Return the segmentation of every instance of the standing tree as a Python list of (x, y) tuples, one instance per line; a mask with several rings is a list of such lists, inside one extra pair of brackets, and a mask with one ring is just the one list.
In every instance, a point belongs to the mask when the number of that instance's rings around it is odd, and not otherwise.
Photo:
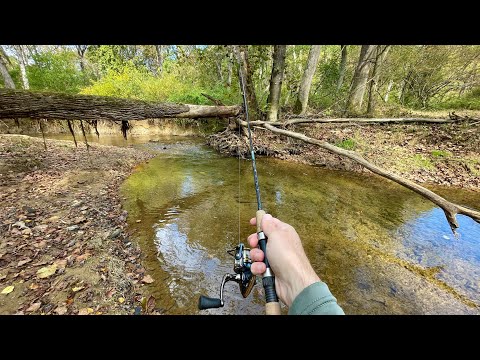
[(310, 90), (313, 78), (319, 59), (320, 55), (321, 47), (320, 45), (312, 45), (309, 54), (306, 67), (304, 72), (302, 78), (299, 89), (298, 96), (296, 103), (295, 102), (294, 112), (298, 114), (304, 114), (307, 108), (309, 95)]
[(243, 45), (240, 46), (234, 45), (233, 48), (235, 54), (238, 62), (242, 69), (244, 76), (246, 92), (247, 101), (248, 101), (249, 112), (253, 119), (257, 120), (261, 118), (261, 113), (259, 109), (257, 100), (252, 76), (251, 69), (248, 58), (248, 51), (247, 46)]
[(367, 114), (372, 116), (375, 108), (375, 93), (377, 92), (378, 82), (380, 74), (380, 69), (390, 48), (390, 44), (385, 46), (377, 46), (375, 51), (374, 62), (370, 78), (368, 98), (367, 109)]
[(336, 92), (337, 94), (340, 90), (343, 84), (344, 77), (346, 69), (347, 55), (347, 45), (341, 45), (341, 60), (339, 68), (339, 75), (336, 87)]
[(4, 84), (5, 88), (15, 89), (15, 85), (9, 73), (7, 68), (7, 64), (11, 64), (9, 59), (1, 45), (0, 48), (0, 72), (4, 80)]
[(374, 45), (362, 45), (359, 58), (352, 81), (349, 97), (347, 103), (346, 110), (355, 113), (357, 113), (361, 111), (369, 74), (372, 62), (372, 56), (375, 52), (376, 46)]
[(23, 88), (27, 90), (30, 88), (29, 83), (26, 71), (27, 62), (26, 53), (26, 46), (24, 45), (15, 45), (14, 48), (17, 54), (18, 59), (21, 72), (22, 80), (23, 84)]
[(158, 71), (158, 73), (161, 74), (163, 69), (163, 60), (162, 45), (155, 45), (156, 52), (157, 58), (156, 56)]
[(279, 104), (285, 64), (286, 49), (287, 45), (275, 45), (273, 55), (273, 63), (270, 82), (270, 90), (267, 102), (268, 109), (267, 116), (267, 121), (277, 121), (278, 117)]
[(88, 45), (75, 45), (77, 52), (78, 55), (80, 59), (80, 63), (81, 71), (84, 72), (85, 70), (85, 53), (88, 47)]

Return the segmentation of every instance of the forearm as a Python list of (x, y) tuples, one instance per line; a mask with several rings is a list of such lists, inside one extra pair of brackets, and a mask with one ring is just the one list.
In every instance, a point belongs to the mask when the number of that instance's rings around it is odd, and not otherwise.
[(304, 289), (297, 295), (289, 309), (288, 315), (344, 315), (342, 308), (338, 305), (335, 297), (331, 293), (327, 285), (323, 282), (319, 281), (310, 285)]

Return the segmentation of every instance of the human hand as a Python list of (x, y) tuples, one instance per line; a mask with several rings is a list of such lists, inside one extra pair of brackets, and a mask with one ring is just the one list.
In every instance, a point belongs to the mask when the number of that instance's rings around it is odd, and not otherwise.
[[(267, 255), (269, 263), (275, 275), (275, 285), (278, 296), (283, 303), (290, 307), (296, 296), (306, 287), (320, 280), (313, 269), (304, 251), (300, 238), (296, 231), (292, 226), (277, 219), (266, 213), (262, 220), (262, 229), (267, 237)], [(253, 262), (251, 269), (252, 273), (259, 276), (265, 272), (264, 255), (263, 251), (257, 248), (258, 244), (257, 232), (248, 236), (248, 242), (251, 248), (250, 255)], [(251, 218), (250, 224), (256, 226), (256, 218)]]

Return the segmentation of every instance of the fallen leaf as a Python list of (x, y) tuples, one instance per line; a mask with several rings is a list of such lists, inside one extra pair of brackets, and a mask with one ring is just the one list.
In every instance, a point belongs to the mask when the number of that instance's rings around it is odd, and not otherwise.
[(152, 313), (155, 307), (155, 303), (156, 299), (151, 295), (150, 295), (146, 303), (147, 314), (148, 313)]
[(141, 221), (141, 219), (139, 219), (135, 221), (137, 222), (135, 223), (140, 223)]
[(27, 258), (27, 259), (19, 261), (17, 265), (17, 267), (19, 267), (33, 260), (29, 258)]
[(29, 287), (29, 289), (34, 290), (38, 289), (39, 287), (40, 286), (34, 283), (32, 283)]
[(37, 277), (42, 278), (46, 278), (52, 275), (56, 272), (57, 268), (57, 266), (58, 265), (55, 264), (45, 267), (42, 268), (37, 271)]
[(83, 308), (79, 310), (78, 315), (88, 315), (88, 308)]
[(66, 303), (68, 305), (72, 304), (74, 300), (73, 298), (67, 298)]
[(124, 303), (125, 299), (126, 298), (120, 297), (118, 299), (119, 304), (120, 303)]
[(146, 275), (146, 277), (145, 275), (141, 281), (144, 283), (149, 284), (150, 284), (154, 282), (154, 280), (150, 275)]
[(94, 309), (92, 308), (87, 308), (87, 313), (90, 314), (94, 312)]
[(14, 286), (12, 285), (10, 286), (8, 286), (2, 290), (1, 294), (7, 294), (11, 293), (14, 289)]
[(59, 315), (64, 315), (68, 311), (67, 307), (63, 306), (64, 307), (58, 307), (53, 311)]
[(63, 259), (59, 259), (59, 260), (54, 261), (54, 263), (57, 267), (59, 269), (63, 269), (65, 268), (67, 264), (67, 260)]
[(27, 310), (26, 308), (26, 312), (33, 312), (37, 311), (40, 307), (41, 306), (41, 302), (36, 302), (38, 303), (33, 303)]
[(84, 286), (79, 286), (81, 287), (76, 287), (72, 288), (72, 290), (73, 292), (77, 292), (85, 288)]
[(115, 289), (110, 289), (112, 290), (109, 290), (106, 294), (107, 297), (110, 298), (111, 298), (116, 291)]

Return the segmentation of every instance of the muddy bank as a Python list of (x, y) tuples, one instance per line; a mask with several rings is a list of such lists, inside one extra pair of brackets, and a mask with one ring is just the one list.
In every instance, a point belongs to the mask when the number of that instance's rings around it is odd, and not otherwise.
[(142, 150), (92, 144), (88, 151), (83, 143), (76, 148), (72, 141), (47, 140), (48, 151), (44, 151), (42, 139), (21, 135), (0, 135), (0, 293), (0, 314), (131, 314), (140, 303), (142, 285), (154, 281), (145, 271), (141, 264), (142, 255), (135, 242), (131, 242), (126, 225), (127, 212), (121, 209), (118, 187), (137, 164), (146, 161), (155, 155)]
[[(368, 125), (342, 124), (289, 125), (288, 130), (299, 132), (349, 150), (354, 150), (371, 162), (415, 182), (458, 187), (480, 191), (480, 124), (395, 125), (374, 124)], [(276, 135), (266, 130), (255, 128), (254, 133), (254, 146), (257, 154), (333, 169), (360, 172), (373, 175), (367, 170), (350, 160), (328, 152), (316, 146), (293, 139)], [(209, 136), (207, 140), (208, 144), (222, 153), (238, 156), (238, 146), (243, 157), (249, 157), (246, 137), (239, 140), (238, 131), (227, 130), (223, 132)]]

